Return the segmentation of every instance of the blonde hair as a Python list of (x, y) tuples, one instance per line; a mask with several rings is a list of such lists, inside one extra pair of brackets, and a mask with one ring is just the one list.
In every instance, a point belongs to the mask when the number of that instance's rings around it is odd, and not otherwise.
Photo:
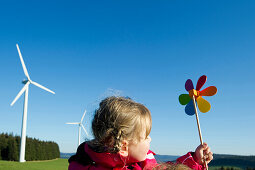
[(174, 164), (166, 163), (162, 163), (158, 165), (155, 167), (151, 169), (154, 170), (192, 170), (192, 169), (185, 165), (181, 164)]
[(125, 139), (125, 140), (137, 142), (141, 140), (141, 133), (145, 132), (145, 138), (150, 134), (151, 128), (152, 123), (150, 111), (143, 105), (134, 101), (129, 98), (111, 96), (106, 98), (100, 102), (99, 107), (95, 112), (94, 118), (92, 122), (92, 126), (93, 134), (95, 138), (91, 143), (94, 147), (92, 148), (98, 152), (104, 152), (106, 151), (115, 153), (119, 151), (121, 146), (121, 142)]

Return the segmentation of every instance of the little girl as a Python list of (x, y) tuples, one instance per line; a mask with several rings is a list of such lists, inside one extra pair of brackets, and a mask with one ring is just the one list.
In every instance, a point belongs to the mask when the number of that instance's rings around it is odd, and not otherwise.
[[(152, 169), (158, 165), (154, 157), (154, 153), (149, 150), (151, 139), (149, 135), (151, 130), (152, 121), (150, 111), (143, 105), (128, 98), (120, 97), (108, 97), (99, 103), (99, 108), (95, 111), (95, 115), (92, 123), (92, 127), (94, 138), (93, 140), (82, 143), (78, 148), (76, 154), (69, 159), (69, 170), (124, 170), (131, 169), (135, 170)], [(193, 169), (204, 169), (203, 162), (204, 158), (208, 164), (212, 159), (212, 154), (209, 147), (205, 144), (199, 146), (194, 153), (189, 153), (177, 159), (177, 162), (184, 164)]]

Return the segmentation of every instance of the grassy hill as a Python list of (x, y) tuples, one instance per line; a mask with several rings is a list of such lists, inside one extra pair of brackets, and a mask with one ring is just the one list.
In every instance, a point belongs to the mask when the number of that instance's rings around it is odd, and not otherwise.
[(57, 160), (39, 161), (31, 161), (22, 163), (10, 161), (0, 161), (0, 170), (67, 170), (68, 164), (68, 163), (67, 159), (55, 159)]

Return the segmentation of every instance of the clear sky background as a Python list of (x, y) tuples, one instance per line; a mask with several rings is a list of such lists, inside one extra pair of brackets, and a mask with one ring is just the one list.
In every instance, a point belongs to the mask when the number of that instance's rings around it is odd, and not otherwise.
[[(212, 107), (208, 113), (200, 114), (200, 122), (204, 141), (208, 143), (214, 153), (219, 153), (245, 155), (255, 155), (255, 113), (254, 109), (255, 59), (255, 2), (251, 0), (244, 1), (230, 0), (199, 1), (167, 0), (158, 1), (142, 0), (119, 1), (115, 0), (101, 1), (47, 1), (16, 1), (0, 2), (0, 71), (1, 75), (0, 96), (0, 132), (6, 132), (20, 135), (24, 99), (23, 95), (12, 108), (10, 104), (22, 87), (21, 81), (25, 78), (15, 44), (19, 44), (26, 65), (31, 79), (43, 85), (56, 92), (55, 96), (32, 85), (29, 90), (27, 135), (38, 139), (55, 141), (59, 144), (61, 152), (75, 152), (78, 140), (78, 127), (64, 124), (68, 122), (76, 122), (80, 120), (84, 110), (88, 111), (83, 122), (92, 139), (91, 126), (91, 120), (100, 100), (109, 95), (118, 94), (131, 97), (135, 100), (144, 104), (151, 110), (153, 120), (151, 149), (158, 154), (180, 155), (195, 149), (200, 144), (195, 117), (186, 115), (183, 106), (178, 103), (178, 96), (183, 93), (187, 93), (184, 87), (185, 81), (190, 78), (195, 84), (200, 76), (205, 74), (208, 78), (204, 87), (215, 85), (218, 89), (218, 93), (212, 97), (204, 97), (211, 103)], [(82, 139), (87, 138), (82, 132)]]

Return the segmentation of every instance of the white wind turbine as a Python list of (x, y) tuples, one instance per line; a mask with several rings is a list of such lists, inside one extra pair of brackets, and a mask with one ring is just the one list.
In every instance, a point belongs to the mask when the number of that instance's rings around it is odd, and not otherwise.
[(17, 43), (16, 45), (19, 55), (20, 59), (23, 69), (24, 73), (27, 78), (28, 79), (21, 82), (26, 85), (24, 85), (24, 86), (17, 95), (13, 101), (12, 100), (11, 106), (18, 100), (21, 95), (25, 92), (24, 101), (23, 116), (22, 125), (21, 136), (20, 153), (19, 162), (25, 162), (25, 153), (26, 135), (27, 117), (27, 113), (28, 95), (29, 87), (30, 83), (38, 87), (51, 93), (55, 94), (56, 93), (43, 86), (31, 80), (28, 73), (23, 59), (18, 45)]
[(79, 127), (78, 131), (79, 129), (78, 134), (78, 147), (80, 145), (80, 141), (81, 131), (81, 126), (88, 137), (89, 136), (85, 128), (82, 123), (83, 120), (86, 113), (86, 109), (82, 117), (80, 122), (79, 122), (65, 123), (68, 124), (75, 124), (79, 125)]

